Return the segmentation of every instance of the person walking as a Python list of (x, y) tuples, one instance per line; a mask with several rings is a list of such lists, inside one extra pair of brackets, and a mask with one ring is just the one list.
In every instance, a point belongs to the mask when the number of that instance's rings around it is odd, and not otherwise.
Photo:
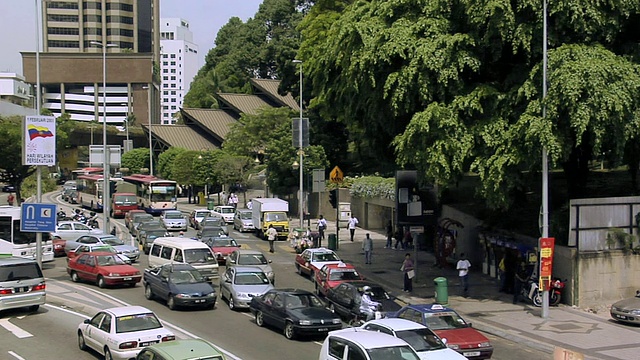
[(13, 206), (13, 205), (15, 201), (15, 195), (14, 197), (13, 193), (9, 193), (7, 200), (9, 206)]
[(385, 247), (386, 248), (390, 249), (392, 246), (393, 232), (393, 228), (392, 223), (393, 222), (389, 221), (386, 227), (386, 233), (387, 239)]
[(498, 265), (499, 276), (500, 280), (499, 288), (499, 292), (506, 292), (506, 262), (506, 254), (504, 254), (501, 259)]
[(365, 258), (365, 264), (372, 264), (372, 259), (373, 243), (372, 238), (371, 238), (369, 233), (367, 233), (365, 238), (363, 242), (362, 249), (364, 250)]
[(414, 267), (414, 263), (410, 253), (406, 253), (405, 258), (402, 265), (401, 270), (404, 274), (404, 281), (403, 292), (412, 292), (412, 282), (415, 275)]
[(518, 266), (518, 268), (515, 274), (514, 285), (513, 304), (516, 304), (520, 299), (521, 293), (524, 286), (527, 283), (529, 275), (524, 260), (521, 260)]
[(238, 209), (237, 208), (239, 202), (239, 199), (236, 193), (234, 193), (231, 195), (231, 199), (232, 205), (234, 208), (234, 209)]
[(402, 228), (398, 226), (395, 235), (396, 242), (394, 248), (396, 250), (398, 249), (398, 245), (400, 245), (400, 247), (403, 251), (404, 249), (404, 245), (402, 240), (403, 238), (403, 233)]
[(348, 221), (348, 227), (350, 234), (350, 241), (353, 242), (354, 240), (355, 231), (358, 224), (359, 223), (357, 218), (352, 214), (349, 220)]
[(269, 251), (270, 253), (274, 253), (274, 243), (277, 237), (277, 232), (275, 228), (270, 224), (265, 234), (267, 237), (268, 242), (269, 240), (269, 247), (270, 247)]
[(468, 272), (471, 265), (469, 261), (466, 258), (464, 253), (461, 252), (460, 259), (457, 263), (456, 267), (459, 272), (460, 283), (463, 297), (468, 297)]
[(327, 222), (323, 215), (319, 215), (319, 220), (318, 218), (317, 226), (319, 233), (319, 237), (320, 241), (324, 240), (324, 233), (327, 227)]

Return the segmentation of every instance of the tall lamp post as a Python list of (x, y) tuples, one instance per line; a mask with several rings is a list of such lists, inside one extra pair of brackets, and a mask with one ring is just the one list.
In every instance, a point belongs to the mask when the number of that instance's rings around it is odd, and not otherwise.
[(302, 99), (303, 89), (302, 87), (303, 83), (303, 62), (300, 60), (293, 60), (293, 63), (297, 63), (300, 64), (300, 68), (299, 75), (300, 73), (299, 86), (300, 87), (299, 94), (299, 106), (300, 110), (299, 117), (299, 135), (298, 133), (299, 141), (299, 148), (298, 152), (299, 156), (299, 187), (300, 191), (299, 198), (299, 206), (300, 228), (303, 229), (304, 215), (304, 201), (303, 178), (303, 127), (302, 123), (303, 119), (303, 97)]
[(110, 170), (109, 168), (110, 162), (107, 143), (107, 130), (106, 107), (106, 52), (108, 47), (117, 47), (117, 45), (109, 43), (107, 45), (97, 41), (90, 41), (91, 44), (102, 48), (103, 81), (103, 158), (103, 194), (102, 198), (103, 206), (103, 226), (104, 234), (109, 234), (110, 230), (109, 231), (110, 226), (109, 222), (110, 206), (109, 200), (110, 194)]

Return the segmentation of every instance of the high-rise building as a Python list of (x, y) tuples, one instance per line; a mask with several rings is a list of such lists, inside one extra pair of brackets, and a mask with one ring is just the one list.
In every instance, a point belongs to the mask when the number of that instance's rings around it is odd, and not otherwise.
[(162, 88), (161, 86), (161, 124), (176, 124), (176, 119), (174, 115), (179, 113), (185, 96), (189, 90), (191, 82), (195, 76), (199, 68), (198, 47), (193, 41), (192, 33), (189, 28), (189, 23), (183, 19), (177, 18), (165, 18), (160, 20), (160, 51), (161, 57), (160, 62)]

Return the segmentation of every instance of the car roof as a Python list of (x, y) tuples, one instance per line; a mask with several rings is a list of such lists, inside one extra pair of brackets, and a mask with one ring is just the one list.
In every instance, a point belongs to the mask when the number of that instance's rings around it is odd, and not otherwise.
[(118, 317), (121, 316), (131, 315), (143, 313), (152, 313), (154, 312), (144, 307), (140, 306), (132, 305), (134, 306), (126, 306), (109, 308), (104, 310), (113, 314)]
[(343, 268), (346, 269), (355, 269), (355, 266), (349, 263), (341, 262), (339, 263), (332, 263), (323, 265), (322, 268), (327, 270)]
[(109, 252), (101, 251), (92, 251), (86, 253), (87, 255), (98, 256), (115, 256), (118, 254)]
[(445, 312), (455, 312), (454, 310), (448, 307), (438, 304), (411, 304), (413, 305), (409, 305), (406, 307), (422, 312), (430, 313)]
[(276, 292), (289, 294), (290, 295), (295, 295), (293, 294), (300, 295), (305, 295), (309, 294), (313, 295), (313, 293), (309, 291), (303, 289), (293, 288), (278, 288), (280, 289), (275, 289)]
[(423, 325), (406, 319), (398, 318), (384, 318), (382, 319), (378, 319), (369, 321), (365, 323), (365, 325), (370, 324), (376, 324), (390, 328), (395, 331), (399, 331), (420, 329), (427, 328)]
[(240, 254), (263, 254), (261, 251), (248, 249), (238, 249), (234, 251), (238, 252)]
[(390, 335), (379, 332), (374, 332), (354, 327), (329, 332), (326, 341), (331, 337), (337, 337), (349, 340), (360, 344), (365, 348), (371, 349), (372, 348), (378, 348), (392, 346), (408, 346), (408, 344), (403, 340)]
[(56, 225), (59, 226), (63, 224), (76, 224), (87, 225), (81, 222), (75, 221), (61, 221)]
[(196, 268), (189, 264), (183, 263), (172, 263), (168, 264), (162, 265), (164, 267), (168, 267), (172, 270), (170, 271), (190, 270), (197, 270)]
[(225, 205), (221, 205), (219, 206), (215, 206), (215, 208), (234, 208), (233, 206)]
[(36, 263), (36, 261), (31, 259), (21, 257), (0, 255), (0, 266), (7, 265), (17, 264), (32, 263)]
[(178, 340), (170, 341), (152, 345), (148, 347), (161, 354), (166, 357), (178, 359), (185, 359), (185, 355), (190, 359), (196, 359), (211, 355), (223, 355), (223, 353), (207, 341), (200, 339), (180, 339)]
[(312, 253), (334, 253), (334, 251), (327, 248), (321, 247), (319, 248), (314, 248), (306, 249), (305, 251)]
[(237, 209), (236, 211), (240, 213), (244, 212), (251, 213), (252, 213), (252, 210), (250, 209)]
[(168, 210), (164, 210), (164, 213), (181, 213), (179, 214), (183, 213), (179, 210), (170, 209)]

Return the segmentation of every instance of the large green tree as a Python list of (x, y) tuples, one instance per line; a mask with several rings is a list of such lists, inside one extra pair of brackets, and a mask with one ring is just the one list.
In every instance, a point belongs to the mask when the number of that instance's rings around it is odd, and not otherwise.
[(173, 174), (173, 164), (176, 156), (188, 150), (178, 147), (172, 147), (161, 153), (158, 157), (157, 165), (157, 172), (161, 178), (170, 179), (174, 179), (175, 177)]
[(149, 169), (149, 148), (137, 148), (129, 151), (121, 155), (121, 167), (129, 169), (129, 173), (140, 173), (144, 169)]

